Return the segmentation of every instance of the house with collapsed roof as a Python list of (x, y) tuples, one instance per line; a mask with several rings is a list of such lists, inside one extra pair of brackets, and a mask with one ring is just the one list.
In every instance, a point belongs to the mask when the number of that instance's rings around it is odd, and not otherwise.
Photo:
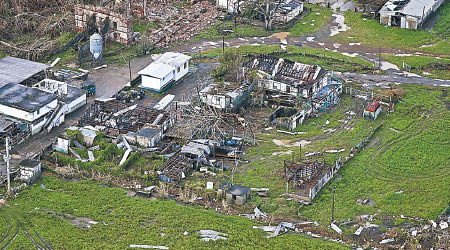
[(200, 96), (200, 101), (205, 104), (218, 109), (225, 111), (237, 112), (240, 108), (246, 106), (248, 103), (250, 94), (253, 90), (253, 84), (248, 82), (244, 82), (238, 86), (234, 87), (228, 83), (214, 83), (209, 85), (204, 88), (199, 92)]
[(250, 60), (246, 66), (247, 71), (254, 71), (261, 77), (258, 81), (259, 88), (264, 90), (265, 99), (269, 102), (277, 104), (278, 108), (269, 116), (269, 121), (281, 128), (292, 130), (304, 121), (308, 116), (322, 108), (326, 109), (338, 103), (339, 103), (339, 96), (342, 92), (342, 85), (340, 80), (333, 76), (326, 70), (317, 65), (310, 65), (297, 62), (287, 59), (279, 58), (269, 55), (261, 55)]
[(284, 165), (285, 175), (288, 186), (292, 192), (288, 193), (288, 195), (306, 203), (310, 203), (325, 185), (343, 165), (341, 157), (334, 162), (334, 164), (326, 166), (325, 161), (313, 160), (315, 161), (306, 161), (296, 162), (285, 160)]
[(427, 22), (432, 15), (440, 6), (445, 0), (388, 0), (385, 4), (379, 11), (380, 19), (380, 24), (388, 26), (392, 26), (409, 29), (417, 29), (421, 28), (423, 24)]
[(139, 87), (159, 92), (162, 92), (178, 81), (189, 73), (189, 61), (191, 57), (181, 53), (173, 52), (166, 52), (145, 68), (138, 72), (141, 77), (142, 82)]
[[(275, 22), (285, 24), (291, 21), (296, 17), (302, 12), (303, 12), (304, 7), (303, 6), (303, 2), (302, 2), (298, 0), (287, 0), (280, 3), (280, 4), (275, 14), (274, 19)], [(274, 5), (273, 8), (275, 7)]]
[(248, 71), (256, 71), (261, 77), (259, 84), (264, 86), (267, 93), (274, 94), (283, 94), (294, 97), (310, 98), (320, 89), (328, 83), (328, 71), (317, 65), (309, 65), (287, 59), (279, 58), (269, 55), (261, 55), (254, 58), (247, 63), (246, 67)]

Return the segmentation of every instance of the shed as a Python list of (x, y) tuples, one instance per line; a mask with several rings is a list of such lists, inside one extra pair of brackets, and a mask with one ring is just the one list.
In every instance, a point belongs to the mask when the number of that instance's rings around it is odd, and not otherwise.
[(364, 117), (366, 117), (373, 120), (377, 119), (378, 115), (381, 113), (382, 109), (380, 104), (379, 101), (374, 101), (364, 112)]
[(145, 127), (136, 133), (136, 143), (141, 146), (146, 147), (155, 147), (158, 142), (160, 141), (163, 136), (162, 129), (160, 128), (155, 128)]
[(250, 198), (250, 190), (252, 190), (248, 187), (234, 184), (226, 183), (222, 183), (221, 186), (221, 190), (222, 188), (225, 192), (227, 203), (236, 205), (241, 206)]
[(32, 184), (35, 180), (39, 178), (41, 174), (41, 163), (40, 161), (27, 159), (19, 163), (20, 175), (20, 180), (28, 184)]

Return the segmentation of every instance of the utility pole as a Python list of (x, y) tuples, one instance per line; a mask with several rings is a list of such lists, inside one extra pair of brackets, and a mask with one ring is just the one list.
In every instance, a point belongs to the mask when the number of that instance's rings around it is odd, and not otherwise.
[(334, 223), (334, 216), (335, 200), (335, 195), (336, 187), (334, 184), (333, 191), (333, 195), (332, 210), (332, 219), (331, 223)]
[(9, 162), (10, 158), (9, 151), (9, 137), (6, 137), (6, 155), (4, 157), (5, 163), (6, 161), (7, 177), (7, 194), (9, 195), (11, 194), (10, 177), (10, 166)]
[(378, 61), (378, 66), (380, 70), (381, 68), (381, 46), (379, 49), (378, 58), (379, 56)]
[(129, 74), (130, 82), (130, 87), (132, 83), (131, 65), (131, 60), (128, 61)]
[(224, 53), (224, 34), (225, 36), (223, 29), (222, 32), (222, 41), (223, 55)]

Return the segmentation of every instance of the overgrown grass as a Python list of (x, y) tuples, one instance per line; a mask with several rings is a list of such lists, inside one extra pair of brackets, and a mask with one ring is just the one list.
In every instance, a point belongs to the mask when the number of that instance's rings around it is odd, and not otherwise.
[(152, 29), (158, 29), (158, 24), (155, 22), (151, 22), (140, 20), (139, 20), (133, 23), (133, 31), (135, 32), (139, 32), (142, 34), (147, 34), (149, 28)]
[[(249, 45), (245, 45), (238, 48), (233, 47), (225, 48), (226, 50), (230, 50), (240, 54), (266, 54), (275, 53), (281, 57), (308, 64), (317, 64), (329, 70), (346, 71), (360, 71), (362, 67), (373, 68), (373, 64), (359, 57), (352, 57), (341, 54), (337, 52), (330, 51), (312, 48), (289, 46), (287, 47), (287, 51), (282, 50), (279, 46), (273, 45), (261, 45), (255, 46)], [(222, 48), (216, 48), (207, 51), (201, 52), (201, 57), (208, 57), (212, 58), (222, 55)], [(306, 54), (314, 55), (319, 57), (306, 56)], [(200, 53), (198, 53), (194, 55), (200, 55)]]
[[(363, 19), (360, 14), (351, 12), (345, 12), (345, 23), (352, 28), (347, 31), (343, 32), (334, 37), (334, 40), (347, 43), (352, 42), (359, 42), (363, 45), (374, 47), (389, 48), (396, 48), (417, 51), (424, 51), (432, 53), (446, 54), (450, 54), (449, 48), (450, 44), (440, 38), (432, 32), (421, 30), (415, 30), (403, 29), (395, 27), (385, 27), (378, 22), (378, 20), (370, 19)], [(433, 46), (419, 48), (423, 45), (428, 45), (430, 44), (434, 44)]]
[(383, 54), (382, 57), (386, 60), (397, 65), (399, 68), (403, 68), (403, 61), (411, 67), (411, 72), (424, 76), (428, 77), (444, 79), (450, 79), (450, 71), (444, 70), (435, 69), (430, 65), (433, 63), (445, 63), (450, 64), (450, 59), (443, 59), (432, 57), (420, 56), (416, 55), (406, 56), (397, 56), (389, 54)]
[[(290, 234), (268, 239), (262, 230), (252, 228), (256, 223), (243, 217), (221, 215), (212, 210), (206, 210), (194, 207), (177, 205), (174, 201), (154, 200), (127, 197), (125, 190), (118, 188), (110, 188), (91, 181), (71, 182), (64, 182), (52, 177), (45, 177), (43, 180), (25, 190), (15, 199), (10, 201), (11, 207), (0, 207), (1, 216), (13, 222), (17, 220), (25, 222), (28, 227), (32, 228), (55, 249), (128, 249), (130, 244), (162, 245), (174, 249), (347, 249), (341, 245), (317, 239), (306, 238), (299, 235)], [(65, 220), (45, 211), (53, 211), (62, 217), (71, 217), (75, 216), (91, 218), (99, 223), (87, 228), (80, 228), (71, 224)], [(228, 234), (229, 239), (207, 242), (201, 241), (196, 230), (209, 229)], [(20, 238), (15, 240), (9, 249), (31, 249), (30, 241)], [(40, 184), (44, 184), (46, 189), (41, 188)]]
[(443, 3), (439, 9), (440, 16), (438, 22), (436, 23), (434, 27), (434, 31), (436, 34), (445, 38), (448, 40), (450, 39), (450, 2), (447, 1), (446, 3)]
[(331, 17), (332, 13), (332, 10), (327, 8), (322, 8), (324, 9), (317, 10), (313, 9), (306, 17), (295, 24), (291, 27), (290, 27), (288, 31), (290, 32), (289, 36), (292, 37), (298, 37), (303, 35), (312, 33), (317, 32), (320, 28), (326, 24)]
[(195, 40), (201, 40), (205, 39), (210, 40), (222, 38), (221, 29), (224, 26), (230, 28), (233, 32), (225, 36), (225, 38), (244, 37), (263, 37), (268, 35), (272, 32), (266, 31), (263, 27), (246, 24), (237, 24), (237, 31), (235, 30), (234, 21), (222, 21), (213, 25), (209, 28), (201, 32), (192, 39)]
[[(396, 105), (395, 112), (390, 115), (382, 114), (376, 121), (368, 121), (358, 116), (351, 120), (351, 129), (342, 129), (325, 137), (327, 129), (337, 128), (348, 115), (346, 111), (356, 105), (349, 96), (344, 95), (340, 106), (336, 112), (322, 114), (319, 118), (310, 118), (297, 129), (307, 134), (293, 136), (277, 133), (258, 135), (259, 145), (249, 150), (245, 157), (252, 162), (240, 165), (234, 176), (235, 183), (255, 187), (265, 187), (270, 189), (268, 198), (253, 198), (249, 201), (250, 206), (260, 205), (263, 211), (283, 217), (293, 216), (300, 208), (300, 214), (323, 225), (329, 223), (331, 211), (332, 186), (336, 185), (336, 219), (345, 220), (362, 214), (405, 215), (434, 219), (448, 206), (450, 175), (444, 174), (450, 170), (450, 144), (448, 140), (450, 131), (446, 128), (450, 127), (450, 111), (445, 108), (444, 100), (449, 101), (449, 97), (443, 97), (444, 93), (442, 89), (411, 85), (401, 85), (406, 91), (406, 96)], [(278, 197), (285, 192), (283, 160), (292, 159), (294, 153), (298, 158), (299, 147), (276, 146), (272, 139), (288, 140), (292, 143), (304, 139), (312, 141), (303, 149), (301, 153), (310, 152), (320, 152), (330, 149), (346, 149), (343, 153), (326, 155), (327, 164), (332, 164), (340, 155), (344, 156), (348, 155), (349, 149), (359, 143), (375, 127), (381, 123), (385, 125), (375, 134), (373, 144), (347, 163), (316, 197), (311, 206), (302, 206)], [(375, 201), (374, 206), (360, 206), (355, 201), (362, 197), (369, 197)], [(290, 151), (294, 152), (279, 156), (279, 152)], [(394, 193), (401, 190), (405, 192), (399, 194)], [(313, 139), (320, 135), (322, 139)]]

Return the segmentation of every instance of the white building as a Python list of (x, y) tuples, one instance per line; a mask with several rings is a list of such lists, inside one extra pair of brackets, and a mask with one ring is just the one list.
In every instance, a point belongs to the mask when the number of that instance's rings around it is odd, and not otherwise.
[(278, 8), (278, 9), (275, 15), (275, 21), (284, 24), (289, 22), (299, 15), (303, 10), (303, 3), (298, 0), (287, 0), (283, 2), (282, 2)]
[(394, 26), (402, 28), (411, 29), (417, 29), (421, 27), (429, 18), (440, 6), (445, 0), (401, 0), (403, 1), (395, 0), (388, 0), (379, 12), (380, 16), (380, 24), (388, 26)]
[(86, 96), (86, 91), (76, 87), (63, 82), (58, 81), (49, 79), (45, 79), (40, 82), (32, 86), (46, 92), (54, 94), (58, 96), (60, 101), (64, 102), (64, 114), (68, 114), (74, 111), (87, 103)]
[(230, 13), (233, 13), (240, 8), (240, 1), (238, 0), (216, 0), (216, 6), (219, 10), (220, 9), (224, 10)]
[(246, 83), (241, 84), (241, 85), (236, 87), (228, 86), (224, 84), (218, 84), (214, 83), (207, 86), (200, 91), (200, 101), (212, 107), (219, 109), (225, 110), (229, 110), (233, 112), (237, 111), (239, 108), (245, 106), (247, 103), (250, 92), (253, 91), (253, 85)]
[(155, 91), (160, 92), (164, 91), (174, 83), (179, 80), (186, 75), (189, 71), (189, 61), (191, 57), (180, 53), (172, 52), (166, 52), (145, 68), (137, 73), (142, 77), (142, 83), (140, 86), (141, 88), (150, 89)]
[(32, 134), (39, 132), (50, 117), (53, 110), (57, 108), (58, 104), (58, 98), (55, 94), (48, 93), (38, 89), (24, 86), (19, 84), (9, 83), (0, 87), (0, 114), (18, 120), (25, 122), (29, 124)]

